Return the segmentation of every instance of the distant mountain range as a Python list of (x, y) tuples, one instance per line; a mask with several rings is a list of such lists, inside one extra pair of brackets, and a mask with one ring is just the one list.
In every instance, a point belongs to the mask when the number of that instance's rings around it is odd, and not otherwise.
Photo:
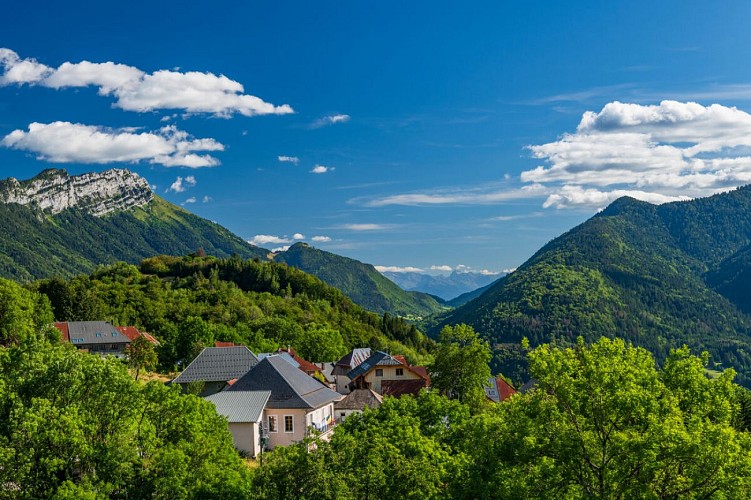
[(63, 277), (90, 272), (98, 265), (120, 260), (136, 264), (144, 258), (160, 254), (184, 255), (202, 248), (209, 254), (219, 256), (237, 255), (244, 258), (266, 258), (268, 251), (251, 245), (221, 226), (197, 216), (154, 195), (145, 179), (127, 170), (113, 169), (104, 172), (72, 176), (62, 169), (50, 169), (25, 182), (11, 178), (0, 181), (0, 276), (25, 281), (57, 275)]
[(332, 286), (336, 287), (361, 307), (374, 312), (395, 314), (401, 316), (425, 316), (443, 311), (447, 308), (435, 298), (425, 293), (405, 291), (377, 271), (374, 266), (328, 252), (317, 249), (305, 243), (296, 243), (287, 250), (274, 256), (274, 260), (295, 267), (315, 276)]
[(730, 192), (705, 198), (656, 206), (629, 198), (621, 198), (586, 222), (550, 242), (514, 272), (502, 278), (477, 298), (435, 320), (430, 328), (435, 335), (444, 324), (468, 323), (494, 343), (496, 368), (519, 380), (524, 376), (524, 363), (518, 344), (526, 336), (533, 346), (543, 342), (573, 342), (579, 335), (590, 341), (602, 335), (619, 336), (651, 350), (661, 361), (671, 349), (686, 344), (698, 352), (707, 349), (715, 366), (737, 368), (741, 384), (751, 385), (751, 207), (751, 187), (743, 187)]
[(500, 275), (493, 275), (471, 272), (459, 272), (455, 271), (447, 275), (432, 275), (414, 272), (386, 272), (381, 273), (406, 291), (418, 291), (439, 297), (448, 302), (466, 293), (482, 288), (500, 278)]

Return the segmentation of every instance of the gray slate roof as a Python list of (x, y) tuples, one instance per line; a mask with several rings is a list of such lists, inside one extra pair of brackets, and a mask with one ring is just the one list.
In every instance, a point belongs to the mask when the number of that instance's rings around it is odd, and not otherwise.
[(300, 368), (300, 364), (287, 352), (277, 352), (275, 353), (259, 353), (257, 357), (258, 357), (259, 361), (264, 359), (270, 356), (278, 356), (291, 364), (297, 368)]
[(383, 398), (382, 396), (371, 389), (356, 389), (351, 392), (343, 399), (335, 404), (335, 410), (362, 410), (366, 407), (373, 409), (377, 408), (381, 405)]
[(104, 321), (76, 321), (67, 323), (70, 342), (75, 345), (88, 344), (130, 344), (129, 338), (117, 330), (111, 323)]
[(345, 375), (352, 369), (356, 367), (371, 356), (371, 348), (355, 348), (335, 363), (335, 367), (333, 371), (333, 375)]
[(216, 406), (217, 413), (226, 417), (230, 423), (236, 423), (259, 422), (262, 414), (271, 394), (271, 391), (224, 391), (209, 396), (205, 398)]
[(347, 373), (347, 377), (352, 380), (369, 372), (374, 366), (404, 366), (402, 362), (396, 359), (390, 355), (382, 351), (377, 351), (371, 355), (368, 359), (364, 361)]
[(233, 347), (207, 347), (190, 363), (180, 375), (174, 379), (172, 383), (188, 383), (197, 381), (210, 382), (227, 381), (241, 377), (259, 362), (256, 357), (246, 346), (237, 346)]
[(258, 391), (267, 390), (271, 391), (271, 396), (267, 404), (267, 408), (284, 409), (290, 408), (307, 409), (315, 409), (343, 398), (341, 395), (330, 389), (292, 365), (280, 356), (268, 356), (261, 361), (227, 390), (224, 392), (245, 391)]

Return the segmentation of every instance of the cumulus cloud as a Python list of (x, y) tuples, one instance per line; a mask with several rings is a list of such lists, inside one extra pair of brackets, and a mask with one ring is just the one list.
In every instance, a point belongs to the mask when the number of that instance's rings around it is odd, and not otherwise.
[(425, 271), (421, 268), (406, 266), (408, 267), (390, 266), (374, 266), (376, 270), (382, 273), (388, 272), (399, 273), (420, 273)]
[(264, 101), (256, 96), (245, 94), (243, 85), (223, 75), (218, 75), (208, 72), (159, 70), (149, 74), (135, 67), (112, 62), (96, 63), (85, 61), (76, 63), (66, 62), (56, 68), (44, 65), (31, 58), (22, 59), (12, 50), (3, 47), (0, 51), (0, 62), (3, 72), (0, 76), (0, 85), (21, 84), (38, 85), (57, 89), (64, 88), (96, 86), (101, 96), (114, 96), (115, 106), (128, 111), (144, 112), (162, 109), (178, 109), (188, 113), (207, 113), (222, 117), (228, 117), (234, 114), (249, 116), (274, 114), (279, 115), (293, 113), (293, 109), (287, 104), (277, 106)]
[(528, 147), (535, 158), (544, 160), (547, 164), (522, 173), (521, 181), (558, 186), (557, 192), (551, 194), (543, 205), (561, 208), (578, 205), (601, 206), (621, 196), (627, 195), (653, 203), (662, 203), (695, 196), (709, 195), (751, 181), (751, 115), (739, 109), (715, 104), (707, 106), (692, 102), (663, 101), (657, 106), (616, 102), (607, 103), (599, 112), (585, 111), (575, 133), (564, 134), (558, 141)]
[(350, 116), (346, 114), (338, 114), (332, 115), (325, 116), (314, 121), (310, 126), (310, 128), (320, 128), (325, 126), (348, 122), (350, 120)]
[(321, 165), (315, 165), (313, 169), (309, 172), (315, 174), (324, 174), (331, 171), (335, 170), (335, 168), (333, 167), (329, 167)]
[(304, 240), (305, 238), (305, 236), (303, 234), (299, 233), (295, 233), (294, 235), (293, 233), (292, 239), (295, 240), (299, 241), (300, 240)]
[(253, 245), (260, 246), (272, 244), (285, 244), (293, 242), (289, 238), (276, 236), (272, 235), (267, 235), (259, 234), (247, 241)]
[(202, 199), (202, 203), (208, 203), (214, 200), (213, 199), (213, 198), (209, 196), (204, 196)]
[(190, 197), (184, 201), (183, 204), (183, 205), (196, 203), (197, 199), (194, 197)]
[(172, 191), (176, 193), (182, 193), (187, 189), (196, 185), (197, 182), (194, 176), (188, 176), (184, 178), (179, 175), (174, 182), (170, 186), (167, 190), (167, 192)]
[[(374, 207), (393, 205), (458, 205), (499, 204), (518, 199), (539, 199), (544, 208), (601, 208), (620, 197), (627, 196), (657, 204), (714, 194), (751, 182), (751, 114), (734, 107), (665, 100), (655, 106), (615, 102), (607, 103), (599, 112), (589, 111), (584, 113), (575, 131), (563, 134), (554, 142), (527, 146), (533, 157), (541, 161), (541, 165), (523, 172), (520, 177), (521, 186), (511, 184), (511, 179), (494, 187), (436, 190), (429, 192), (394, 194), (377, 198), (361, 198), (350, 201)], [(511, 220), (517, 216), (499, 216), (495, 220)]]
[(319, 243), (326, 242), (330, 242), (331, 240), (331, 238), (327, 236), (313, 236), (311, 239), (311, 241)]
[(287, 156), (282, 155), (278, 156), (278, 161), (284, 163), (291, 163), (295, 165), (299, 164), (299, 158), (294, 156)]
[(276, 253), (279, 252), (283, 252), (287, 251), (290, 247), (289, 245), (284, 245), (286, 246), (277, 247), (272, 249), (272, 252)]
[(217, 166), (221, 162), (209, 155), (195, 153), (209, 151), (224, 151), (224, 146), (213, 139), (195, 139), (173, 126), (166, 126), (154, 132), (140, 132), (132, 128), (111, 129), (104, 127), (58, 121), (47, 124), (34, 122), (29, 125), (27, 130), (17, 129), (5, 136), (0, 143), (4, 147), (26, 151), (36, 154), (38, 159), (54, 163), (83, 163), (104, 164), (118, 162), (128, 162), (132, 163), (144, 161), (169, 167), (178, 166), (193, 168)]

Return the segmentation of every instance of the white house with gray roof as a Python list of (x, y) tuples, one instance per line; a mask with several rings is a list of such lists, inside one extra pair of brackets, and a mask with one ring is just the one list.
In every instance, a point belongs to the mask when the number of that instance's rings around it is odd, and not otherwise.
[(232, 434), (235, 446), (239, 450), (255, 458), (262, 451), (261, 434), (261, 429), (266, 405), (271, 395), (271, 391), (223, 391), (206, 397), (205, 399), (213, 403), (216, 407), (217, 413), (227, 418), (230, 433)]
[(264, 430), (268, 437), (267, 448), (272, 449), (277, 446), (286, 446), (302, 440), (313, 429), (319, 431), (325, 439), (335, 424), (334, 403), (344, 397), (303, 372), (278, 355), (273, 355), (264, 358), (247, 373), (224, 392), (263, 391), (271, 391), (264, 412)]
[(179, 385), (185, 390), (192, 384), (202, 384), (200, 395), (204, 397), (221, 391), (237, 379), (243, 376), (259, 362), (257, 358), (246, 346), (235, 346), (231, 347), (207, 347), (171, 382)]

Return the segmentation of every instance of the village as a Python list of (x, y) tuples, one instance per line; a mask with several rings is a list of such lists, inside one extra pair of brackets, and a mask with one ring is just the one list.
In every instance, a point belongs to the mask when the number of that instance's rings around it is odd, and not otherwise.
[[(398, 398), (416, 396), (423, 390), (430, 390), (430, 376), (427, 367), (410, 365), (404, 356), (365, 348), (355, 348), (338, 360), (312, 362), (301, 358), (291, 346), (273, 352), (256, 354), (243, 345), (217, 341), (213, 347), (206, 347), (178, 375), (166, 383), (179, 385), (183, 393), (195, 394), (214, 404), (218, 413), (226, 418), (237, 450), (246, 457), (256, 458), (264, 451), (297, 443), (310, 436), (323, 440), (329, 439), (336, 425), (354, 413), (362, 413), (366, 408), (377, 409), (386, 397)], [(129, 345), (142, 337), (155, 346), (159, 343), (153, 336), (132, 326), (114, 326), (106, 321), (74, 321), (54, 323), (64, 340), (78, 349), (102, 356), (126, 357)], [(488, 402), (500, 403), (519, 392), (501, 376), (489, 377), (484, 389)]]

